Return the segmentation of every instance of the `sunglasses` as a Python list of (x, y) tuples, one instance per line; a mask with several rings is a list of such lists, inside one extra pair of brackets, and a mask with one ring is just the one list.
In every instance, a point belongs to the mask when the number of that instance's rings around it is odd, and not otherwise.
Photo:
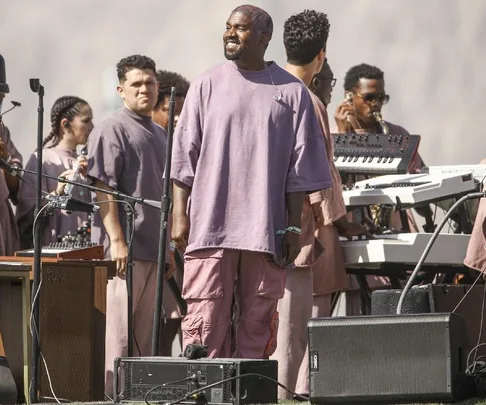
[(381, 104), (385, 104), (389, 102), (390, 96), (386, 94), (365, 94), (355, 93), (355, 95), (361, 98), (367, 103), (372, 103), (376, 101), (377, 102)]

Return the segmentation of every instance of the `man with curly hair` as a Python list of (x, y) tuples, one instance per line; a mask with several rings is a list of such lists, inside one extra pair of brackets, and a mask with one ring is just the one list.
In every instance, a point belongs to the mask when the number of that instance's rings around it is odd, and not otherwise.
[(174, 114), (174, 124), (176, 125), (183, 107), (184, 101), (185, 98), (190, 85), (187, 79), (175, 72), (158, 70), (156, 74), (158, 85), (158, 97), (157, 102), (152, 112), (152, 119), (166, 130), (168, 129), (169, 113), (169, 105), (172, 86), (176, 88), (176, 92)]
[[(333, 184), (331, 188), (314, 193), (305, 199), (302, 215), (302, 250), (295, 262), (296, 269), (287, 270), (286, 287), (284, 297), (279, 301), (278, 310), (281, 318), (277, 348), (274, 357), (279, 363), (279, 381), (297, 393), (308, 395), (307, 323), (313, 314), (313, 306), (318, 316), (330, 316), (331, 293), (343, 287), (346, 281), (346, 275), (338, 238), (339, 234), (348, 236), (366, 233), (361, 226), (347, 222), (339, 175), (333, 163), (333, 146), (325, 107), (316, 95), (309, 91), (317, 117), (320, 123), (320, 133), (326, 145), (327, 156), (330, 166)], [(296, 77), (309, 87), (313, 79), (321, 70), (325, 61), (326, 47), (330, 25), (326, 14), (313, 10), (306, 10), (287, 19), (284, 25), (284, 43), (287, 59), (286, 70)], [(279, 387), (279, 400), (292, 398), (291, 394)], [(323, 244), (325, 251), (325, 262), (318, 269), (316, 265), (323, 255)], [(316, 292), (313, 284), (318, 284), (319, 288)]]
[[(264, 56), (273, 32), (272, 19), (263, 9), (245, 4), (233, 10), (227, 21), (223, 40), (226, 62), (216, 66), (194, 80), (190, 87), (174, 137), (173, 166), (171, 176), (174, 182), (174, 200), (172, 238), (178, 248), (185, 253), (183, 297), (187, 300), (187, 313), (182, 323), (184, 346), (190, 343), (207, 345), (209, 357), (267, 358), (275, 351), (278, 325), (277, 301), (283, 296), (285, 284), (285, 268), (293, 263), (300, 251), (301, 216), (303, 200), (306, 193), (328, 188), (332, 185), (324, 144), (308, 91), (300, 81), (273, 62), (266, 62)], [(237, 305), (237, 316), (235, 352), (231, 351), (231, 310), (234, 291)]]

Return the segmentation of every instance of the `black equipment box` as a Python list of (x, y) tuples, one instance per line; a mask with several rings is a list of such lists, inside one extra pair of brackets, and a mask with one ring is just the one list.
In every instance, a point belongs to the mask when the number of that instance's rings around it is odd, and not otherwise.
[[(209, 386), (232, 377), (243, 376), (211, 387), (199, 393), (197, 398), (191, 397), (179, 402), (185, 404), (205, 403), (210, 404), (230, 404), (234, 405), (257, 404), (277, 404), (277, 389), (278, 371), (277, 360), (229, 359), (211, 359), (205, 358), (194, 360), (190, 360), (180, 357), (142, 357), (140, 358), (115, 358), (114, 389), (114, 402), (119, 403), (147, 402), (170, 402), (179, 400), (195, 390)], [(247, 377), (243, 375), (253, 373), (262, 375), (268, 378), (263, 378), (252, 375)]]

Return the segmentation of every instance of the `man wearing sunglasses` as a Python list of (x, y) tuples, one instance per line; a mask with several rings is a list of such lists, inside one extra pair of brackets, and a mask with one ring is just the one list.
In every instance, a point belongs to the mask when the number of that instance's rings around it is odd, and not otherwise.
[[(347, 71), (344, 81), (345, 100), (339, 104), (334, 115), (337, 128), (331, 131), (341, 133), (383, 133), (383, 128), (375, 118), (374, 113), (381, 112), (382, 106), (391, 99), (385, 90), (384, 72), (377, 67), (366, 64), (361, 64), (352, 67)], [(360, 314), (360, 297), (359, 288), (354, 278), (350, 277), (350, 288), (347, 299), (347, 315)], [(393, 211), (389, 217), (385, 227), (394, 231), (402, 232), (403, 226), (398, 211)], [(367, 276), (369, 286), (373, 289), (379, 288), (389, 284), (387, 277)], [(404, 128), (386, 121), (390, 134), (399, 135), (409, 134)], [(411, 232), (420, 232), (411, 210), (407, 210), (408, 224)], [(412, 164), (412, 172), (419, 172), (425, 165), (418, 152)], [(363, 222), (367, 210), (354, 210), (350, 215), (354, 221)], [(423, 216), (431, 214), (430, 206), (416, 208), (415, 210), (419, 215)], [(363, 179), (363, 176), (349, 176), (348, 185)]]
[(309, 87), (309, 88), (320, 100), (326, 107), (330, 104), (333, 89), (336, 83), (336, 79), (330, 66), (326, 57), (324, 63), (319, 73), (314, 76)]

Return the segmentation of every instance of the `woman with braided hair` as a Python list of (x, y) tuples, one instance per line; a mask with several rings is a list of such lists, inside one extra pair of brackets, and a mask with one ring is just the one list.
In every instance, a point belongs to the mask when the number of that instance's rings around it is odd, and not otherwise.
[[(72, 177), (74, 173), (73, 165), (77, 161), (80, 167), (81, 176), (77, 181), (85, 181), (85, 174), (87, 163), (86, 157), (77, 155), (76, 148), (80, 145), (85, 145), (93, 127), (92, 118), (92, 111), (88, 103), (80, 98), (73, 96), (65, 96), (56, 100), (51, 110), (51, 130), (43, 143), (43, 174), (55, 177), (61, 176)], [(32, 228), (35, 205), (35, 174), (26, 173), (23, 177), (26, 182), (21, 182), (19, 192), (19, 203), (17, 211), (17, 220), (20, 228), (21, 248), (26, 249), (33, 247)], [(75, 234), (78, 227), (83, 226), (87, 220), (87, 214), (82, 212), (69, 213), (56, 209), (52, 214), (46, 217), (43, 236), (43, 245), (56, 242), (59, 235), (65, 235), (69, 232)], [(43, 191), (54, 195), (64, 195), (66, 184), (44, 177), (42, 181)], [(73, 186), (71, 194), (74, 198), (88, 202), (92, 201), (91, 192), (84, 188)], [(26, 170), (36, 171), (37, 165), (37, 154), (35, 151), (30, 157), (26, 166)]]

